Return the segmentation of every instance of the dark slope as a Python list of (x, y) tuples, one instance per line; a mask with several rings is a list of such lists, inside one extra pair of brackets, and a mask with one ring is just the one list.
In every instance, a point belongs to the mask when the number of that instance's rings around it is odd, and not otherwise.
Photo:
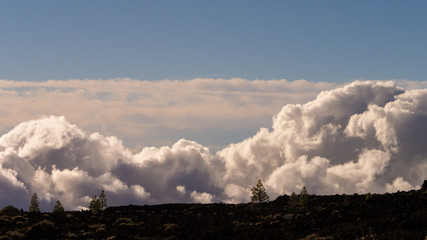
[(90, 211), (70, 212), (63, 214), (46, 213), (42, 214), (29, 214), (25, 212), (15, 216), (4, 215), (0, 217), (0, 239), (185, 239), (363, 239), (425, 239), (427, 235), (427, 192), (422, 190), (379, 195), (344, 195), (320, 196), (310, 195), (308, 203), (304, 206), (299, 205), (289, 206), (289, 196), (280, 196), (274, 201), (263, 204), (170, 204), (147, 206), (133, 206), (111, 207), (94, 216)]

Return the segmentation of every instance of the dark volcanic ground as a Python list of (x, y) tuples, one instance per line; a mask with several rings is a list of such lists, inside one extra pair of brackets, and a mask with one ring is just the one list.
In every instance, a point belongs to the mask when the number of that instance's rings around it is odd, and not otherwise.
[(427, 191), (420, 190), (406, 192), (400, 192), (391, 194), (345, 195), (320, 196), (310, 195), (308, 203), (304, 205), (289, 205), (289, 196), (281, 196), (272, 202), (260, 204), (170, 204), (147, 206), (133, 206), (111, 207), (98, 214), (93, 214), (89, 211), (30, 214), (24, 211), (15, 216), (4, 215), (0, 216), (0, 239), (418, 239), (422, 240), (427, 239)]

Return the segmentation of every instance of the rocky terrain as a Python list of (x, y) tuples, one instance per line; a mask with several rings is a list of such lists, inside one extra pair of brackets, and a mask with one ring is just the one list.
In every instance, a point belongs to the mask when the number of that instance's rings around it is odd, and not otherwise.
[(290, 196), (284, 195), (269, 203), (227, 204), (220, 203), (208, 204), (169, 204), (146, 206), (130, 206), (110, 207), (100, 213), (94, 214), (89, 211), (69, 211), (62, 213), (31, 213), (20, 211), (11, 211), (4, 208), (0, 213), (0, 239), (423, 239), (427, 239), (427, 193), (425, 189), (390, 194), (338, 195), (322, 196), (310, 195), (307, 202), (302, 204), (289, 201)]

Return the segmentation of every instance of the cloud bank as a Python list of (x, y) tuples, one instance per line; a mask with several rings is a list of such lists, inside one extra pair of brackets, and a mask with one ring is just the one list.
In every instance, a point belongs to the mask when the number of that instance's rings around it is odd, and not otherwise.
[(271, 200), (281, 194), (297, 192), (305, 185), (311, 193), (321, 194), (379, 192), (390, 192), (415, 188), (427, 177), (427, 147), (425, 139), (427, 132), (427, 89), (414, 89), (406, 90), (392, 82), (357, 81), (344, 86), (322, 92), (313, 100), (304, 104), (287, 104), (274, 116), (271, 129), (262, 128), (253, 136), (235, 144), (231, 144), (214, 154), (206, 147), (196, 142), (182, 139), (170, 146), (156, 147), (145, 147), (136, 153), (125, 147), (121, 140), (113, 136), (107, 137), (98, 133), (90, 134), (69, 122), (65, 117), (49, 116), (21, 123), (0, 138), (0, 205), (12, 204), (27, 209), (31, 193), (38, 192), (43, 210), (50, 210), (58, 198), (67, 209), (80, 209), (88, 206), (91, 197), (104, 189), (110, 205), (119, 205), (176, 202), (249, 202), (250, 189), (260, 177), (264, 182)]
[(0, 98), (4, 104), (0, 104), (0, 133), (4, 134), (19, 123), (48, 115), (66, 116), (68, 120), (88, 132), (99, 132), (105, 135), (117, 136), (128, 146), (133, 148), (139, 145), (150, 146), (158, 146), (171, 145), (181, 138), (196, 140), (205, 145), (221, 147), (250, 136), (261, 127), (270, 125), (272, 115), (276, 114), (285, 103), (301, 103), (312, 99), (321, 91), (335, 87), (330, 83), (314, 83), (303, 80), (294, 81), (280, 80), (258, 80), (252, 81), (236, 78), (234, 79), (196, 79), (185, 81), (164, 80), (160, 81), (144, 81), (129, 79), (91, 80), (68, 80), (64, 81), (52, 80), (39, 82), (0, 80)]

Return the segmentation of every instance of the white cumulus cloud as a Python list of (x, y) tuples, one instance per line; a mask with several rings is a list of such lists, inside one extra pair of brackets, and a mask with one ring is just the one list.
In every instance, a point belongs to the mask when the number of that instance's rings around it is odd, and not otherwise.
[[(0, 205), (12, 204), (27, 209), (32, 192), (39, 195), (42, 209), (50, 211), (58, 198), (68, 210), (86, 208), (92, 196), (105, 190), (109, 205), (146, 204), (173, 202), (244, 202), (249, 201), (251, 187), (261, 178), (264, 182), (271, 200), (281, 194), (297, 193), (305, 185), (311, 193), (321, 194), (379, 192), (406, 190), (417, 187), (427, 176), (427, 146), (425, 140), (427, 133), (427, 89), (406, 89), (393, 82), (370, 81), (356, 82), (322, 92), (313, 100), (303, 104), (291, 103), (286, 105), (274, 116), (271, 128), (262, 128), (253, 136), (223, 148), (214, 155), (209, 148), (194, 141), (180, 139), (170, 146), (154, 147), (143, 147), (136, 153), (125, 146), (119, 138), (98, 133), (90, 133), (71, 123), (65, 117), (49, 116), (23, 122), (0, 137)], [(262, 89), (277, 93), (319, 86), (305, 82), (269, 81), (249, 83), (245, 80), (238, 79), (231, 81), (195, 81), (185, 87), (194, 86), (198, 91), (204, 88), (206, 97), (212, 91), (228, 92), (250, 91), (257, 92)], [(107, 82), (105, 86), (99, 86), (90, 80), (86, 83), (76, 80), (67, 82), (34, 83), (64, 88), (69, 87), (76, 92), (71, 83), (83, 85), (91, 91), (83, 93), (98, 99), (92, 93), (119, 86), (113, 81)], [(27, 87), (32, 83), (13, 83), (6, 81), (10, 88)], [(245, 104), (243, 96), (233, 100), (233, 105)], [(119, 99), (121, 94), (111, 95), (105, 93), (104, 99)], [(129, 80), (128, 84), (137, 88), (139, 83)], [(129, 97), (130, 88), (124, 86), (125, 96)], [(190, 102), (178, 104), (182, 107), (192, 104), (190, 99), (184, 98)], [(173, 87), (180, 87), (182, 83), (171, 81)], [(257, 95), (258, 101), (263, 102), (261, 94)], [(25, 92), (19, 97), (26, 98), (25, 94), (33, 95)], [(160, 87), (154, 83), (151, 87)]]

